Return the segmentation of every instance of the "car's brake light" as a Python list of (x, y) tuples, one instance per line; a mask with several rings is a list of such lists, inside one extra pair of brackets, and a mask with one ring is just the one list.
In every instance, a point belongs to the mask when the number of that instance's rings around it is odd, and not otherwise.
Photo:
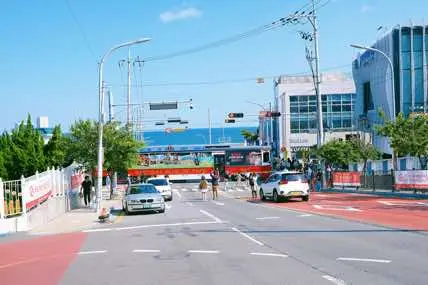
[(279, 184), (281, 185), (288, 184), (288, 180), (287, 179), (283, 179), (281, 180), (280, 180)]

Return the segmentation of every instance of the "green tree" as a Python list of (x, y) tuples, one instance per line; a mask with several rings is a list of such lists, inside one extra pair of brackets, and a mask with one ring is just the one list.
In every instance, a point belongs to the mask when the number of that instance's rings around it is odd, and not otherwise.
[(10, 155), (6, 163), (8, 171), (8, 179), (19, 179), (23, 175), (26, 177), (33, 175), (38, 171), (40, 172), (46, 169), (45, 159), (43, 151), (44, 144), (43, 139), (39, 131), (35, 129), (31, 121), (31, 117), (29, 114), (26, 123), (22, 121), (18, 127), (13, 130), (10, 136), (9, 147)]
[(363, 168), (364, 172), (366, 172), (367, 162), (369, 160), (374, 160), (379, 159), (381, 155), (377, 148), (372, 144), (360, 138), (358, 138), (350, 141), (351, 144), (354, 148), (357, 153), (358, 153), (359, 159), (363, 161)]
[[(111, 177), (114, 172), (127, 172), (128, 168), (136, 164), (138, 160), (138, 149), (144, 145), (135, 140), (131, 132), (126, 128), (121, 126), (116, 122), (110, 122), (105, 125), (103, 134), (104, 158), (104, 169), (108, 172)], [(98, 123), (91, 120), (81, 120), (72, 125), (71, 130), (69, 152), (69, 157), (75, 161), (82, 164), (88, 169), (95, 170), (97, 165), (98, 126)]]
[(316, 154), (322, 158), (326, 160), (326, 162), (343, 169), (347, 168), (348, 164), (352, 162), (359, 161), (360, 157), (358, 152), (352, 144), (351, 142), (342, 140), (333, 140), (324, 144), (318, 149), (316, 150)]
[(383, 112), (379, 110), (379, 115), (383, 121), (383, 125), (375, 127), (378, 134), (388, 137), (391, 147), (396, 155), (400, 156), (404, 156), (408, 155), (418, 157), (423, 170), (427, 168), (428, 152), (428, 114), (411, 114), (406, 118), (403, 113), (399, 113), (394, 121), (388, 120)]
[(252, 132), (248, 130), (245, 129), (241, 130), (241, 134), (244, 138), (249, 144), (255, 144), (259, 138), (259, 130), (258, 128), (256, 132)]
[(68, 165), (72, 162), (67, 157), (67, 149), (69, 144), (66, 139), (62, 134), (60, 125), (54, 126), (52, 138), (49, 141), (44, 147), (44, 153), (46, 160), (46, 164), (49, 166), (60, 167)]

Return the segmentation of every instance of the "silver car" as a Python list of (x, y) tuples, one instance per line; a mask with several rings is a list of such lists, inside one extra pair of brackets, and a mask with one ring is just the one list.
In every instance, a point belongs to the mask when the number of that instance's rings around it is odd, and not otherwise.
[(161, 193), (156, 189), (154, 185), (150, 184), (133, 184), (127, 191), (125, 196), (122, 202), (122, 207), (126, 214), (137, 212), (158, 211), (156, 212), (165, 213), (165, 202), (163, 197)]

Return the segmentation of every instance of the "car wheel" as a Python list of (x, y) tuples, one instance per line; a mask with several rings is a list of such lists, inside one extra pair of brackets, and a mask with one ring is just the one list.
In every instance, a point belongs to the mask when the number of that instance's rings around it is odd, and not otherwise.
[(276, 204), (277, 202), (278, 204), (279, 200), (278, 194), (276, 190), (274, 190), (273, 193), (273, 200)]
[(159, 210), (159, 213), (164, 213), (165, 212), (165, 208), (161, 210)]
[(302, 197), (302, 201), (306, 201), (305, 202), (309, 201), (309, 195), (304, 196)]
[(130, 215), (130, 213), (127, 206), (126, 206), (124, 210), (126, 215)]
[(173, 199), (173, 197), (172, 194), (169, 200), (170, 201), (174, 200)]
[(266, 199), (264, 195), (264, 193), (262, 189), (260, 189), (259, 194), (261, 200), (263, 201), (267, 200)]

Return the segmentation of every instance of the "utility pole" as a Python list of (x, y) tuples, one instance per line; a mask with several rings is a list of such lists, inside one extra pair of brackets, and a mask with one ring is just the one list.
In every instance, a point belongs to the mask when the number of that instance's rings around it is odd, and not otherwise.
[(131, 53), (129, 48), (128, 53), (127, 66), (128, 70), (127, 74), (128, 78), (127, 95), (127, 125), (130, 130), (132, 121), (131, 108)]
[(318, 39), (318, 30), (316, 18), (315, 4), (315, 0), (312, 0), (312, 21), (311, 21), (313, 28), (314, 43), (315, 77), (315, 89), (317, 100), (318, 133), (317, 146), (320, 147), (324, 142), (324, 130), (323, 123), (322, 102), (322, 98), (320, 90), (319, 62)]
[(109, 105), (109, 120), (111, 123), (114, 119), (114, 111), (113, 106), (114, 104), (113, 99), (113, 95), (111, 90), (108, 91)]
[(210, 109), (208, 109), (208, 119), (209, 135), (209, 144), (212, 144), (212, 140), (211, 125), (211, 120)]

